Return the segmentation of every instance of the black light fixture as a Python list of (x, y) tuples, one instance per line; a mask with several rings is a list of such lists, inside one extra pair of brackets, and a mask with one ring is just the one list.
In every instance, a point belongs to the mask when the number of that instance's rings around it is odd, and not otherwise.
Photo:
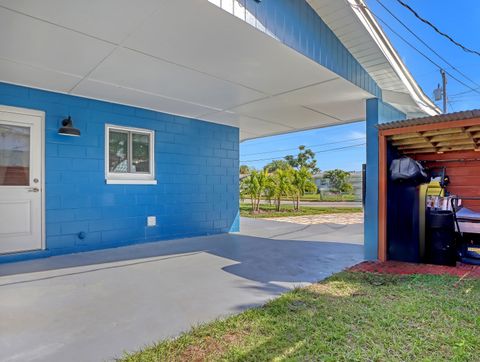
[(59, 128), (58, 133), (58, 134), (68, 136), (80, 136), (81, 133), (79, 129), (73, 127), (73, 122), (70, 116), (62, 121), (62, 127)]

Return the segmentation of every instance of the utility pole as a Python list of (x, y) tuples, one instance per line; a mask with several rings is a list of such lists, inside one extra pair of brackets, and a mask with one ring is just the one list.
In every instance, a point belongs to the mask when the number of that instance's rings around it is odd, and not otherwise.
[(443, 113), (446, 114), (447, 112), (447, 89), (446, 87), (447, 83), (446, 74), (444, 70), (442, 68), (440, 71), (442, 78), (442, 87), (443, 105)]

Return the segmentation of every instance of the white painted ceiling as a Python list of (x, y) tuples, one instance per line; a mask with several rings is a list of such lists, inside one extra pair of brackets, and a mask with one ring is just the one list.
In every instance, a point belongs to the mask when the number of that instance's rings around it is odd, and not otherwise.
[(0, 81), (126, 104), (240, 127), (241, 140), (269, 135), (327, 126), (361, 120), (365, 117), (364, 101), (372, 95), (205, 0), (160, 1), (156, 0), (0, 0)]

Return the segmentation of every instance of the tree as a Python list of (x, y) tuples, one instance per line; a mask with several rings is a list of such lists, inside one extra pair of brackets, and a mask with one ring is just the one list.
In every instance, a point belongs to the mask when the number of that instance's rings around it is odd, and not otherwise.
[(261, 198), (267, 188), (271, 186), (271, 178), (269, 174), (265, 171), (259, 171), (253, 170), (249, 175), (242, 180), (240, 190), (241, 190), (241, 194), (250, 196), (252, 208), (252, 212), (259, 212), (259, 207)]
[(249, 166), (247, 165), (241, 165), (240, 168), (240, 173), (241, 175), (245, 175), (249, 174), (250, 170)]
[(281, 199), (283, 197), (287, 197), (291, 195), (292, 189), (292, 170), (290, 169), (283, 170), (278, 168), (272, 176), (273, 190), (273, 194), (276, 201), (276, 211), (280, 211)]
[(260, 171), (257, 173), (258, 185), (258, 191), (255, 210), (253, 211), (259, 212), (259, 208), (260, 202), (262, 195), (264, 195), (265, 191), (271, 184), (271, 177), (268, 173), (267, 171), (263, 170), (264, 171)]
[(315, 192), (317, 188), (313, 180), (313, 176), (310, 172), (306, 167), (302, 167), (298, 170), (292, 170), (292, 191), (291, 193), (294, 205), (294, 210), (299, 211), (300, 209), (300, 199), (305, 193), (307, 191)]
[(270, 173), (272, 173), (279, 169), (284, 170), (285, 170), (291, 167), (289, 163), (285, 160), (274, 160), (264, 166), (264, 170), (265, 170)]
[(253, 170), (249, 175), (241, 180), (241, 184), (240, 189), (242, 194), (245, 195), (249, 195), (251, 200), (252, 212), (256, 211), (255, 210), (256, 202), (256, 197), (258, 193), (259, 188), (257, 175), (258, 173), (257, 171)]
[(349, 183), (350, 173), (339, 169), (334, 170), (326, 171), (323, 177), (329, 180), (331, 190), (336, 193), (345, 193), (353, 191), (353, 186)]
[(316, 163), (315, 154), (311, 149), (307, 149), (304, 145), (299, 146), (299, 152), (296, 156), (292, 155), (288, 155), (284, 157), (287, 163), (292, 167), (299, 170), (303, 167), (307, 168), (312, 174), (318, 173), (319, 169), (316, 167)]

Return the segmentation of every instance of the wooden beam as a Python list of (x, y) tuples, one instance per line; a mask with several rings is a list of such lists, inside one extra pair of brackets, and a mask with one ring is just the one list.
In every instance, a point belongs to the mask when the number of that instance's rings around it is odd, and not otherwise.
[(378, 259), (383, 262), (387, 260), (387, 140), (385, 136), (379, 135), (379, 148), (378, 187)]
[(472, 150), (476, 150), (475, 146), (472, 144), (468, 146), (458, 146), (442, 147), (437, 151), (441, 152), (448, 152), (455, 151)]
[(469, 138), (466, 134), (462, 133), (455, 133), (451, 134), (447, 134), (430, 137), (432, 142), (437, 142), (455, 140), (462, 140), (469, 139)]
[(460, 128), (450, 128), (446, 129), (438, 130), (433, 130), (421, 132), (426, 136), (430, 137), (434, 136), (438, 136), (447, 134), (462, 133), (462, 129)]
[(467, 139), (463, 140), (456, 140), (444, 141), (436, 143), (436, 147), (447, 147), (461, 145), (474, 145), (474, 142), (470, 139)]
[(416, 144), (420, 144), (425, 143), (425, 139), (421, 137), (415, 137), (417, 138), (412, 138), (395, 141), (392, 142), (392, 145), (395, 146), (399, 146)]
[(407, 154), (411, 154), (428, 153), (437, 153), (435, 152), (440, 151), (442, 150), (437, 150), (437, 148), (426, 148), (424, 149), (413, 149), (403, 150), (402, 153)]
[(438, 150), (435, 143), (432, 140), (433, 137), (429, 137), (424, 135), (424, 132), (419, 132), (419, 135), (422, 136), (427, 143), (430, 144), (431, 147), (436, 149), (438, 152)]
[(403, 134), (395, 135), (391, 136), (391, 140), (395, 140), (393, 141), (399, 140), (406, 139), (414, 137), (418, 136), (417, 135), (417, 133), (406, 133), (408, 134)]
[(468, 127), (468, 131), (473, 133), (476, 132), (480, 131), (480, 125), (478, 125), (474, 126)]
[(471, 127), (467, 128), (464, 128), (463, 131), (469, 138), (473, 144), (474, 148), (476, 151), (480, 150), (480, 145), (478, 140), (474, 138), (474, 136), (471, 130), (471, 129), (475, 127)]
[(429, 143), (424, 143), (420, 144), (416, 144), (400, 146), (397, 147), (398, 150), (411, 150), (428, 148), (432, 148), (433, 146)]

